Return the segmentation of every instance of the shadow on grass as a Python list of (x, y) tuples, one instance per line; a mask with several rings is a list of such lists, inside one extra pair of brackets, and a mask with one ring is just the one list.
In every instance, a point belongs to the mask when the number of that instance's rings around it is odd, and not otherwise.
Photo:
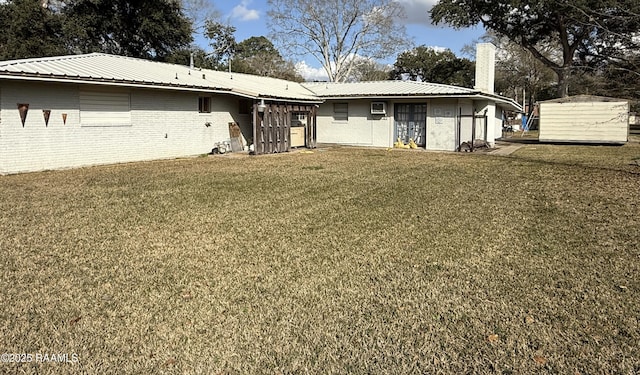
[(541, 147), (550, 147), (538, 155), (530, 153), (536, 148), (522, 148), (509, 156), (510, 157), (521, 161), (540, 164), (548, 166), (578, 167), (584, 170), (621, 172), (633, 175), (640, 175), (640, 164), (636, 162), (640, 157), (632, 154), (626, 155), (628, 158), (618, 156), (616, 159), (612, 159), (607, 153), (595, 154), (591, 158), (583, 159), (570, 157), (572, 153), (559, 153), (552, 147), (557, 146), (563, 147), (564, 150), (574, 150), (579, 154), (581, 150), (590, 149), (595, 152), (599, 151), (598, 147), (608, 150), (618, 150), (622, 149), (622, 145), (602, 144), (577, 144), (555, 143), (538, 143)]
[(587, 142), (557, 141), (553, 142), (547, 141), (541, 141), (537, 138), (525, 137), (521, 137), (515, 136), (513, 137), (504, 137), (499, 139), (499, 141), (508, 143), (529, 144), (551, 145), (566, 146), (605, 146), (620, 147), (625, 145), (625, 143), (609, 142)]
[(627, 173), (633, 175), (640, 175), (640, 165), (636, 165), (632, 163), (629, 163), (629, 169), (611, 167), (601, 166), (591, 166), (587, 165), (577, 162), (568, 162), (556, 161), (544, 160), (533, 158), (515, 156), (518, 160), (550, 166), (578, 167), (582, 169), (597, 171), (603, 171), (622, 172)]
[(529, 138), (513, 136), (514, 137), (503, 137), (499, 139), (499, 141), (508, 143), (529, 144), (538, 144), (540, 143), (538, 139), (536, 138)]

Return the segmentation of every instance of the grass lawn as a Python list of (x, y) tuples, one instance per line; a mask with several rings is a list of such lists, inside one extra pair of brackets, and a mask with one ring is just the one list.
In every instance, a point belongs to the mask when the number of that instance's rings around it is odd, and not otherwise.
[(179, 374), (329, 373), (416, 374), (504, 373), (631, 374), (640, 372), (640, 168), (640, 143), (620, 147), (527, 145), (510, 156), (332, 148), (322, 151), (239, 158), (223, 156), (98, 167), (0, 177), (0, 353), (67, 354), (73, 363), (0, 363), (0, 373)]

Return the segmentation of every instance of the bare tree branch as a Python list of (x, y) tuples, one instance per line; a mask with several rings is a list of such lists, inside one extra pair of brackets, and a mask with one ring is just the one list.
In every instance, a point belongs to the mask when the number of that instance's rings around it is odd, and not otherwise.
[(298, 56), (311, 55), (320, 62), (332, 81), (343, 81), (348, 79), (357, 61), (356, 57), (379, 58), (392, 56), (411, 44), (400, 21), (404, 15), (402, 6), (396, 0), (332, 0), (321, 2), (314, 0), (269, 0), (270, 9), (268, 13), (270, 18), (271, 37), (281, 48), (290, 54)]

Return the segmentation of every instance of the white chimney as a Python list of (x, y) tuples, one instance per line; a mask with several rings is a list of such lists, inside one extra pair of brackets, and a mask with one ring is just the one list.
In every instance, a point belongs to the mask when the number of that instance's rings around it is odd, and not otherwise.
[(493, 94), (494, 92), (495, 68), (495, 61), (496, 47), (490, 43), (479, 43), (476, 47), (476, 58), (475, 81), (475, 89), (483, 92)]

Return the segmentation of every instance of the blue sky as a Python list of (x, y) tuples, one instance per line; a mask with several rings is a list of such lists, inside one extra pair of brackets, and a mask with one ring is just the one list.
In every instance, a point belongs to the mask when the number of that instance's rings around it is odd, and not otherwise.
[[(427, 13), (438, 0), (396, 0), (404, 6), (407, 16), (404, 21), (408, 33), (416, 46), (421, 45), (449, 48), (457, 55), (461, 56), (461, 50), (465, 44), (470, 44), (484, 34), (484, 30), (479, 27), (471, 29), (457, 30), (444, 27), (431, 25)], [(208, 0), (221, 15), (221, 21), (233, 25), (236, 29), (236, 40), (241, 41), (252, 36), (268, 36), (269, 32), (267, 25), (267, 0)], [(324, 74), (320, 63), (310, 58), (302, 59), (301, 69), (304, 77), (310, 79), (322, 79)], [(395, 57), (383, 62), (393, 64)], [(206, 47), (201, 40), (199, 43), (202, 47)]]

